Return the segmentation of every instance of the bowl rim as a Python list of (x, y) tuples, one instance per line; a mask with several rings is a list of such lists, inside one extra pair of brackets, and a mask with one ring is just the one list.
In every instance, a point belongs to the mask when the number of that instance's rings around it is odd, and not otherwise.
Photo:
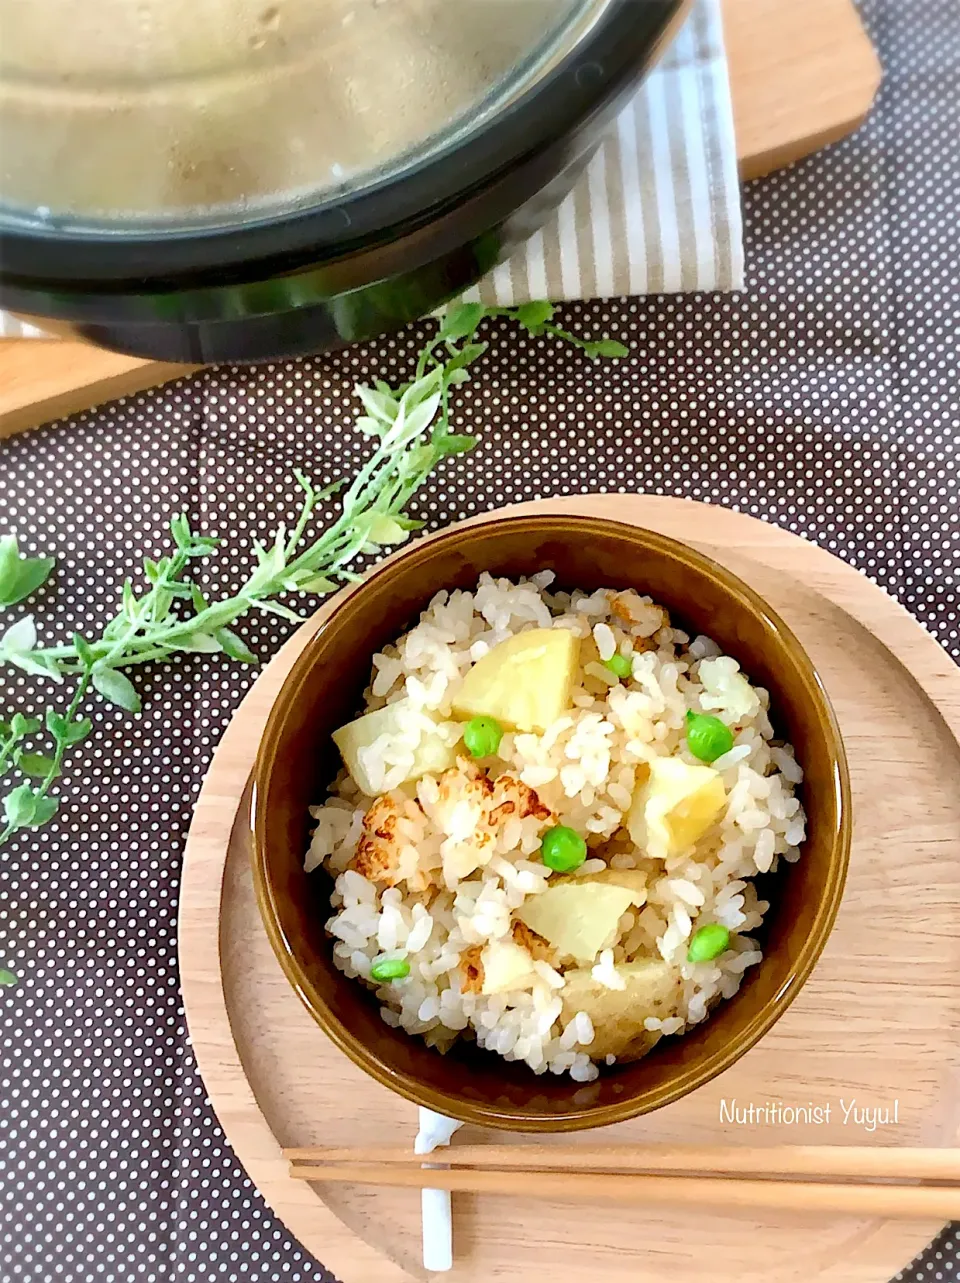
[[(559, 1133), (626, 1121), (673, 1103), (714, 1079), (752, 1049), (783, 1015), (807, 981), (827, 943), (844, 894), (852, 839), (852, 792), (848, 762), (836, 714), (816, 667), (792, 630), (772, 607), (736, 574), (693, 545), (630, 522), (610, 518), (545, 512), (462, 521), (418, 540), (378, 564), (333, 605), (290, 669), (270, 710), (254, 766), (248, 821), (254, 885), (262, 922), (280, 966), (306, 1009), (335, 1045), (372, 1078), (418, 1106), (437, 1110), (463, 1122), (502, 1130)], [(431, 1088), (429, 1098), (415, 1078), (391, 1068), (341, 1025), (304, 971), (282, 929), (278, 907), (266, 868), (266, 814), (260, 802), (276, 755), (282, 727), (315, 660), (315, 649), (328, 634), (361, 609), (371, 587), (382, 582), (408, 563), (429, 560), (435, 550), (470, 533), (528, 526), (532, 533), (553, 526), (569, 528), (573, 519), (579, 532), (600, 531), (624, 532), (662, 553), (687, 562), (716, 579), (742, 610), (759, 617), (791, 653), (807, 698), (814, 707), (830, 748), (836, 821), (832, 836), (836, 874), (821, 896), (812, 925), (780, 991), (757, 1012), (736, 1039), (711, 1055), (680, 1068), (671, 1079), (640, 1098), (633, 1096), (603, 1105), (584, 1105), (557, 1117), (472, 1102)]]

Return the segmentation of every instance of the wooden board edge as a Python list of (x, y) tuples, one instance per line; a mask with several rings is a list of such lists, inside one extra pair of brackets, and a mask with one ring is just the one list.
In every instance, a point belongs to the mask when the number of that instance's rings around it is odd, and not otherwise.
[[(790, 23), (803, 22), (803, 7), (786, 0), (722, 0), (741, 177), (753, 179), (796, 161), (854, 131), (862, 122), (872, 103), (880, 77), (879, 62), (851, 0), (817, 0), (836, 19), (836, 31), (822, 22), (806, 23), (806, 30), (823, 29), (813, 42), (811, 55), (798, 65), (778, 60), (778, 51), (790, 48)], [(124, 357), (69, 339), (0, 339), (0, 440), (193, 372), (197, 367)], [(782, 111), (782, 103), (816, 102), (818, 77), (831, 88), (825, 99), (831, 113), (825, 121), (822, 109), (807, 126)], [(848, 58), (842, 78), (823, 76), (823, 61), (841, 46)], [(769, 73), (771, 57), (777, 61), (777, 75)]]
[(0, 439), (61, 419), (73, 416), (103, 403), (125, 397), (194, 372), (198, 367), (165, 362), (147, 361), (119, 354), (71, 340), (32, 338), (0, 340)]
[[(181, 983), (188, 1026), (203, 1081), (227, 1138), (262, 1195), (291, 1233), (346, 1283), (411, 1283), (411, 1277), (347, 1228), (305, 1184), (289, 1180), (279, 1146), (245, 1076), (232, 1031), (221, 980), (218, 922), (226, 852), (238, 815), (238, 787), (245, 788), (250, 766), (251, 728), (234, 716), (218, 747), (198, 798), (184, 853), (178, 932)], [(678, 504), (690, 509), (690, 527), (704, 537), (697, 519), (714, 521), (714, 538), (747, 556), (773, 552), (773, 564), (795, 574), (798, 558), (805, 558), (816, 573), (803, 581), (844, 609), (874, 634), (912, 674), (960, 744), (960, 670), (918, 621), (874, 583), (830, 553), (792, 533), (733, 510), (666, 496), (636, 495), (588, 495), (522, 503), (471, 518), (463, 525), (524, 512), (560, 510), (607, 516), (611, 497), (645, 503), (644, 521), (656, 527), (658, 516)], [(896, 1260), (891, 1275), (921, 1252), (941, 1228), (939, 1224), (880, 1222), (865, 1231), (862, 1245)], [(261, 700), (267, 683), (268, 706), (302, 647), (342, 595), (330, 601), (288, 640), (239, 707)], [(845, 1262), (817, 1283), (848, 1283)], [(929, 662), (935, 674), (922, 680), (917, 673)], [(221, 770), (233, 768), (233, 784), (220, 779)]]
[[(750, 8), (723, 0), (724, 27), (741, 179), (748, 180), (764, 176), (797, 161), (853, 133), (863, 123), (875, 99), (883, 75), (879, 58), (852, 0), (819, 0), (814, 14), (804, 5), (784, 6), (777, 0), (755, 0)], [(790, 105), (804, 101), (809, 115), (802, 124)], [(799, 46), (806, 51), (802, 59), (787, 55)]]

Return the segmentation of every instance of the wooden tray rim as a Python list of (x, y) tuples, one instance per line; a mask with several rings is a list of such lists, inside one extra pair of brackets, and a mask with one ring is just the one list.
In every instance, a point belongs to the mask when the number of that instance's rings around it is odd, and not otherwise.
[[(337, 594), (289, 638), (242, 701), (218, 745), (198, 797), (184, 852), (178, 926), (181, 986), (190, 1037), (206, 1089), (227, 1138), (258, 1190), (290, 1232), (345, 1283), (409, 1283), (411, 1275), (352, 1232), (305, 1182), (290, 1179), (276, 1139), (247, 1080), (233, 1034), (221, 973), (219, 927), (225, 858), (243, 799), (220, 782), (240, 773), (244, 786), (249, 776), (251, 729), (239, 715), (267, 693), (271, 703), (297, 655), (344, 594)], [(734, 510), (671, 496), (614, 492), (539, 500), (509, 506), (468, 519), (462, 525), (533, 512), (568, 512), (605, 516), (610, 500), (626, 500), (643, 508), (635, 523), (658, 528), (658, 519), (685, 507), (689, 514), (688, 529), (698, 533), (706, 516), (713, 526), (708, 542), (796, 574), (799, 555), (807, 560), (803, 583), (843, 609), (872, 634), (908, 672), (960, 745), (960, 669), (921, 623), (878, 585), (832, 554), (796, 534)], [(889, 1265), (890, 1277), (928, 1244), (940, 1225), (879, 1222), (870, 1239), (874, 1248), (903, 1253)]]

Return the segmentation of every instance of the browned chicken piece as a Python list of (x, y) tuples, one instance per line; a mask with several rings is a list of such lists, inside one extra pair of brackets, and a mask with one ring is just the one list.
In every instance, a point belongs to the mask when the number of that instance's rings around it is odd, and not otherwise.
[(542, 803), (537, 792), (515, 776), (504, 774), (494, 782), (491, 799), (491, 807), (485, 821), (491, 829), (496, 828), (513, 815), (522, 820), (533, 815), (538, 821), (546, 822), (554, 818), (551, 810)]
[[(400, 831), (400, 821), (405, 817), (413, 819), (422, 818), (418, 805), (399, 792), (384, 794), (375, 801), (364, 816), (363, 831), (350, 867), (369, 881), (393, 887), (406, 877), (401, 870), (401, 855), (404, 847), (409, 844)], [(431, 880), (419, 870), (412, 870), (406, 879), (412, 890), (424, 890)]]
[(456, 766), (443, 773), (439, 780), (440, 800), (456, 804), (466, 800), (473, 800), (481, 807), (482, 823), (489, 828), (498, 827), (507, 818), (514, 815), (521, 819), (531, 815), (543, 820), (552, 819), (552, 813), (541, 801), (536, 791), (508, 772), (493, 780), (475, 763), (464, 757), (458, 757)]
[(460, 879), (469, 875), (489, 860), (498, 830), (512, 817), (523, 819), (531, 815), (544, 824), (554, 817), (534, 790), (512, 775), (504, 774), (494, 781), (472, 761), (460, 757), (456, 766), (443, 773), (438, 782), (440, 796), (431, 816), (445, 833), (458, 832), (454, 850), (448, 850), (444, 858), (444, 875), (447, 885), (451, 887)]
[[(467, 876), (489, 859), (497, 830), (512, 817), (524, 819), (531, 815), (544, 824), (553, 819), (553, 813), (541, 802), (537, 792), (512, 775), (506, 774), (493, 781), (474, 762), (459, 757), (456, 766), (445, 771), (438, 780), (439, 797), (434, 818), (442, 827), (466, 804), (472, 804), (476, 818), (470, 821), (470, 833), (462, 840), (458, 864), (453, 865), (453, 878)], [(396, 790), (377, 799), (364, 816), (362, 834), (350, 867), (369, 881), (390, 887), (405, 881), (411, 891), (425, 891), (439, 881), (439, 870), (423, 870), (402, 853), (411, 846), (411, 839), (404, 831), (403, 819), (422, 822), (423, 814), (419, 804)], [(446, 884), (455, 885), (448, 875)]]
[(642, 623), (646, 623), (647, 619), (636, 614), (635, 610), (638, 606), (648, 613), (652, 610), (657, 610), (662, 618), (650, 635), (635, 641), (634, 651), (657, 649), (651, 640), (653, 634), (662, 628), (671, 626), (668, 612), (662, 606), (649, 607), (637, 600), (637, 594), (631, 591), (610, 595), (611, 613), (630, 630)]
[(514, 942), (527, 950), (535, 961), (544, 961), (551, 966), (555, 966), (557, 955), (556, 951), (545, 938), (536, 933), (524, 923), (515, 919), (512, 923), (512, 938)]
[(484, 971), (481, 957), (483, 946), (479, 945), (471, 945), (461, 953), (459, 966), (464, 978), (461, 985), (461, 993), (481, 994), (484, 980)]

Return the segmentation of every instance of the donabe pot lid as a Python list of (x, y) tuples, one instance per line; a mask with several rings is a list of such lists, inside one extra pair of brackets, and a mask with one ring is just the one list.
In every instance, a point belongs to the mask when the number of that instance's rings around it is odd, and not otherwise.
[(0, 67), (0, 228), (6, 277), (68, 280), (123, 277), (148, 248), (151, 273), (238, 264), (276, 253), (343, 248), (441, 208), (580, 123), (651, 51), (681, 0), (85, 0), (5, 0)]

